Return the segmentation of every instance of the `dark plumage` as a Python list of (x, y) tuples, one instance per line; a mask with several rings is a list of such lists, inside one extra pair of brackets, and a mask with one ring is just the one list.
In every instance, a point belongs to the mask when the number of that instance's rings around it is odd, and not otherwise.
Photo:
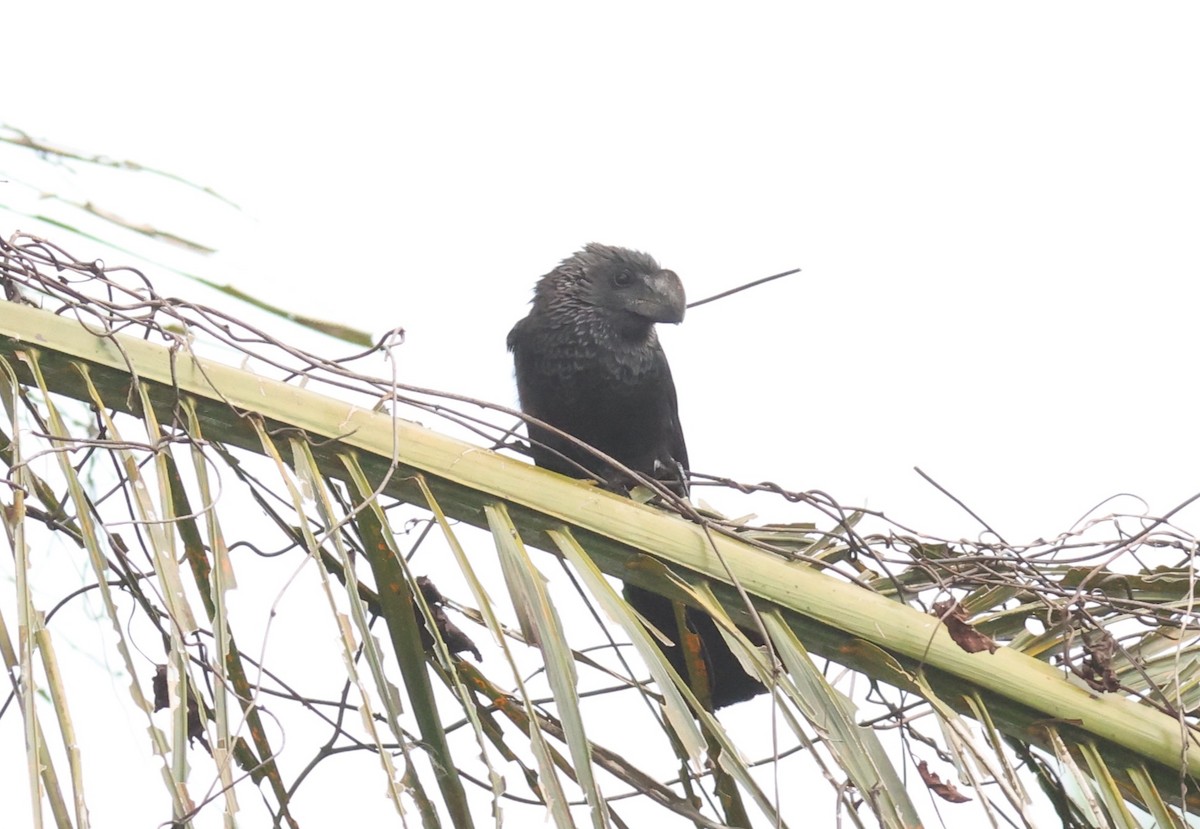
[[(507, 338), (512, 353), (522, 410), (576, 437), (637, 472), (679, 477), (677, 470), (688, 465), (686, 449), (678, 419), (676, 395), (670, 369), (654, 328), (655, 322), (680, 322), (685, 313), (685, 293), (675, 273), (661, 269), (649, 255), (591, 243), (538, 281), (530, 314), (516, 324)], [(536, 465), (579, 478), (588, 470), (607, 482), (617, 483), (615, 471), (587, 451), (532, 423), (528, 428)]]
[[(686, 302), (683, 286), (674, 272), (660, 268), (653, 258), (637, 251), (591, 243), (538, 280), (530, 312), (508, 334), (508, 349), (513, 352), (517, 385), (523, 411), (583, 441), (633, 471), (664, 480), (681, 495), (686, 495), (687, 450), (679, 420), (676, 392), (668, 363), (655, 331), (655, 322), (677, 323), (683, 320)], [(700, 637), (714, 708), (747, 699), (763, 691), (763, 686), (744, 672), (706, 613), (687, 609), (687, 626)], [(590, 452), (533, 423), (528, 426), (533, 458), (537, 466), (575, 477), (595, 476), (614, 489), (626, 489), (630, 482), (613, 467)], [(672, 601), (628, 584), (625, 595), (644, 617), (674, 640), (679, 638)], [(663, 648), (676, 670), (688, 677), (683, 655), (678, 645)]]

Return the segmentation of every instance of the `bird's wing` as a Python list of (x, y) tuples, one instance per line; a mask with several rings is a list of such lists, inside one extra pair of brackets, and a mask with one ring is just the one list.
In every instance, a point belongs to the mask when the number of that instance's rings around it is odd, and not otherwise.
[(664, 443), (659, 452), (661, 462), (670, 469), (673, 478), (678, 474), (685, 496), (687, 492), (687, 476), (690, 466), (686, 444), (679, 416), (677, 394), (670, 368), (664, 352), (660, 349), (658, 357), (663, 377), (660, 417), (663, 424), (662, 435)]

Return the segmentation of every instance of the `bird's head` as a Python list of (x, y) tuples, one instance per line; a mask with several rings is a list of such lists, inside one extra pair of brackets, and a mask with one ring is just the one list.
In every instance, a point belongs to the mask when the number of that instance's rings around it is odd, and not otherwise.
[(648, 328), (657, 322), (678, 323), (683, 320), (686, 307), (685, 291), (679, 278), (673, 271), (662, 269), (651, 256), (637, 251), (590, 242), (585, 248), (566, 259), (545, 279), (555, 281), (554, 291), (561, 300), (565, 292), (573, 303), (605, 310), (634, 326)]

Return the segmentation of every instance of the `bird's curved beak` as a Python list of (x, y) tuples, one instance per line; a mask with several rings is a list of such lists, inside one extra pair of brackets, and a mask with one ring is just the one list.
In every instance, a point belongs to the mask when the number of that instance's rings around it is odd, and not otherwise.
[(686, 307), (686, 297), (684, 287), (678, 276), (671, 270), (661, 270), (646, 279), (646, 292), (633, 300), (633, 309), (638, 315), (655, 322), (679, 324), (684, 318)]

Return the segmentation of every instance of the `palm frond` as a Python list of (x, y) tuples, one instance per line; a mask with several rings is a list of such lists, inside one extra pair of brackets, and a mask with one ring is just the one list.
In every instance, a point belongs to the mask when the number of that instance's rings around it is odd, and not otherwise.
[[(76, 751), (78, 693), (61, 675), (33, 580), (43, 576), (33, 546), (83, 549), (134, 709), (141, 712), (178, 824), (221, 802), (230, 820), (244, 807), (243, 785), (264, 785), (273, 822), (291, 824), (306, 775), (344, 750), (375, 756), (375, 780), (400, 821), (414, 808), (423, 825), (474, 826), (527, 802), (562, 825), (623, 826), (667, 813), (695, 826), (804, 824), (778, 772), (790, 751), (812, 755), (844, 815), (886, 826), (915, 826), (924, 819), (909, 771), (946, 804), (973, 801), (985, 821), (1033, 826), (1047, 810), (1077, 825), (1134, 825), (1145, 816), (1171, 826), (1198, 809), (1191, 781), (1200, 770), (1193, 712), (1198, 676), (1190, 537), (1161, 518), (1115, 539), (1077, 535), (1022, 548), (937, 540), (898, 528), (867, 532), (878, 516), (769, 486), (809, 512), (791, 524), (759, 526), (686, 505), (650, 506), (544, 472), (491, 449), (418, 425), (403, 414), (437, 415), (451, 428), (500, 445), (507, 430), (488, 419), (502, 410), (373, 377), (246, 330), (212, 310), (164, 299), (95, 269), (62, 262), (39, 239), (5, 247), (1, 275), (52, 311), (10, 301), (0, 316), (10, 494), (4, 520), (13, 552), (18, 648), (0, 638), (22, 712), (31, 768), (59, 825), (83, 824), (88, 753)], [(771, 689), (770, 699), (747, 705), (772, 741), (762, 762), (747, 756), (747, 736), (706, 710), (606, 575), (706, 609), (744, 665)], [(295, 692), (234, 633), (249, 626), (231, 609), (264, 561), (282, 583), (269, 615), (303, 582), (310, 588), (307, 614), (336, 644), (338, 700)], [(284, 769), (266, 699), (286, 700), (331, 728), (300, 772)], [(150, 673), (144, 642), (160, 640), (172, 728), (162, 733), (139, 679)], [(413, 557), (435, 534), (445, 555), (419, 560), (458, 585), (471, 604), (453, 602), (419, 577)], [(649, 750), (617, 752), (612, 717), (639, 721)], [(49, 749), (37, 711), (44, 677), (65, 748)], [(247, 364), (236, 368), (201, 356), (210, 341), (240, 350)], [(595, 613), (580, 623), (550, 557)], [(484, 646), (448, 623), (447, 607), (478, 620)], [(1113, 562), (1134, 548), (1148, 563), (1124, 573)], [(963, 788), (944, 782), (927, 761), (955, 770)], [(211, 746), (211, 765), (188, 744), (201, 738)], [(486, 672), (458, 654), (488, 652)], [(741, 628), (765, 633), (768, 646), (757, 648)], [(191, 781), (202, 764), (212, 776), (204, 787)], [(603, 645), (580, 647), (587, 625)], [(431, 529), (412, 541), (405, 522)], [(1044, 634), (1026, 630), (1035, 617), (1046, 621)], [(1049, 797), (1035, 804), (1034, 778)], [(281, 636), (271, 621), (260, 641)], [(491, 535), (485, 552), (473, 527)], [(283, 735), (303, 729), (289, 716)], [(56, 277), (65, 266), (80, 284)]]

